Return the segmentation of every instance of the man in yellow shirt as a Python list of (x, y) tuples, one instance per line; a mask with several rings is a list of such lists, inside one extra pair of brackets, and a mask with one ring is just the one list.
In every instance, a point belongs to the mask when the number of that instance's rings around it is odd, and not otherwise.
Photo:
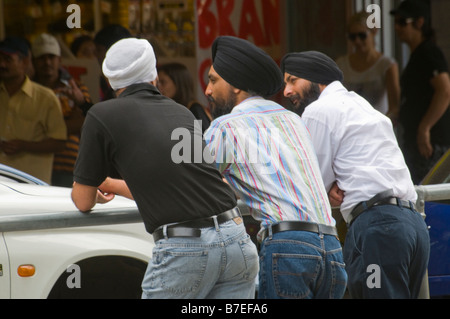
[(32, 175), (50, 184), (54, 153), (64, 148), (67, 137), (67, 130), (59, 102), (55, 94), (51, 90), (31, 81), (25, 73), (30, 62), (28, 58), (29, 49), (25, 41), (16, 37), (9, 37), (0, 42), (0, 163), (16, 168)]

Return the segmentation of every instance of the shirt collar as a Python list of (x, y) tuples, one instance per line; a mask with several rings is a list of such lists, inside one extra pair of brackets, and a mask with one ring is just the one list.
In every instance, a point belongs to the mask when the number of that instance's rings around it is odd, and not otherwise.
[(31, 81), (27, 76), (22, 86), (21, 90), (26, 94), (31, 97), (32, 97), (32, 85)]
[[(21, 89), (15, 93), (21, 91), (23, 92), (30, 97), (32, 97), (32, 94), (33, 90), (31, 80), (30, 80), (27, 75), (24, 82), (22, 85)], [(4, 92), (8, 92), (7, 91), (3, 81), (0, 84), (0, 90)]]
[(265, 100), (265, 99), (259, 96), (252, 96), (242, 101), (232, 109), (231, 113), (240, 111), (242, 112), (250, 108), (254, 108), (254, 104), (251, 102), (258, 100)]
[(130, 95), (134, 95), (136, 93), (140, 91), (149, 91), (154, 95), (161, 95), (161, 94), (158, 89), (149, 83), (140, 83), (136, 84), (133, 84), (127, 87), (119, 96), (119, 98), (122, 98)]
[(327, 86), (322, 92), (319, 97), (319, 99), (323, 98), (330, 94), (332, 94), (338, 92), (344, 92), (348, 91), (346, 89), (340, 81), (335, 81), (327, 85)]

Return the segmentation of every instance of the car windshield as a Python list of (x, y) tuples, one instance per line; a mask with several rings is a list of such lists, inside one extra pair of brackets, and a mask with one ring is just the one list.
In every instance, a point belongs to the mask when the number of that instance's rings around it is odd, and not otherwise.
[(1, 164), (0, 165), (0, 182), (11, 182), (22, 183), (40, 185), (47, 185), (46, 183), (28, 174), (8, 166)]

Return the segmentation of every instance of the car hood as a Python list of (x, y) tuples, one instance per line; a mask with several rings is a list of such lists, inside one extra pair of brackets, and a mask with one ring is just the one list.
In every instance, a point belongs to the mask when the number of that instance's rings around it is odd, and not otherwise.
[[(11, 215), (11, 213), (20, 213), (27, 214), (32, 213), (53, 212), (78, 211), (71, 199), (71, 188), (67, 188), (50, 186), (35, 185), (1, 182), (0, 185), (0, 215)], [(93, 211), (99, 210), (100, 211), (123, 208), (136, 208), (135, 202), (120, 196), (116, 196), (116, 198), (107, 204), (98, 204), (94, 207)]]

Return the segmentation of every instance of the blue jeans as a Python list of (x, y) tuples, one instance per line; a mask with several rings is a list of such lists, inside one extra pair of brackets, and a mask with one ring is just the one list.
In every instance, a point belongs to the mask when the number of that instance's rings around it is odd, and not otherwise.
[(427, 266), (430, 252), (430, 243), (428, 230), (422, 216), (413, 210), (394, 205), (380, 205), (367, 210), (354, 220), (349, 228), (344, 245), (344, 257), (349, 278), (348, 287), (351, 298), (417, 298)]
[(342, 298), (345, 292), (347, 277), (343, 260), (342, 249), (339, 241), (335, 236), (303, 231), (287, 231), (274, 234), (263, 241), (260, 251), (259, 298), (266, 299), (299, 298), (311, 299), (315, 298), (319, 299)]
[(256, 247), (247, 234), (243, 223), (238, 225), (233, 221), (229, 221), (215, 227), (201, 229), (201, 238), (172, 238), (159, 240), (153, 250), (153, 256), (148, 265), (142, 285), (143, 293), (141, 298), (151, 298), (162, 299), (175, 298), (179, 299), (183, 298), (234, 299), (255, 298), (255, 279), (258, 273), (258, 256)]

